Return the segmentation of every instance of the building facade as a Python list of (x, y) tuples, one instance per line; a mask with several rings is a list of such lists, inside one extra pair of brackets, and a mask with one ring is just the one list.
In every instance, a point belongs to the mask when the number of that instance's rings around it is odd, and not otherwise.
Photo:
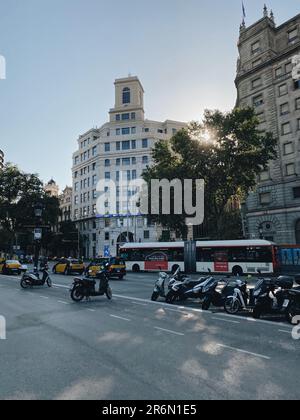
[[(115, 107), (109, 110), (109, 121), (99, 128), (92, 129), (79, 137), (77, 150), (73, 156), (73, 220), (77, 221), (83, 246), (82, 253), (85, 257), (90, 257), (117, 254), (119, 246), (129, 241), (143, 242), (159, 240), (163, 233), (160, 228), (148, 224), (148, 219), (140, 215), (133, 215), (130, 211), (124, 212), (124, 207), (128, 206), (130, 196), (133, 192), (126, 187), (125, 195), (121, 184), (122, 180), (128, 182), (139, 179), (142, 173), (152, 161), (151, 151), (156, 141), (169, 139), (179, 130), (186, 126), (185, 123), (173, 121), (158, 122), (145, 119), (143, 86), (137, 77), (129, 77), (115, 80)], [(98, 214), (96, 204), (99, 194), (97, 187), (99, 180), (116, 183), (116, 205), (113, 210), (107, 202), (106, 211), (102, 214)], [(106, 193), (110, 187), (105, 187)]]
[(58, 198), (59, 196), (59, 187), (53, 179), (51, 179), (46, 185), (45, 183), (44, 190), (50, 197), (54, 197)]
[(260, 122), (260, 130), (272, 133), (277, 140), (278, 160), (270, 162), (268, 170), (261, 173), (256, 190), (249, 196), (243, 210), (245, 235), (251, 238), (263, 238), (275, 241), (280, 244), (291, 244), (300, 243), (300, 75), (295, 67), (300, 53), (300, 14), (281, 25), (276, 27), (273, 13), (269, 13), (265, 6), (262, 19), (247, 28), (243, 22), (240, 29), (239, 54), (236, 82), (238, 96), (237, 103), (238, 107), (250, 106), (254, 107)]
[(59, 223), (72, 221), (72, 217), (73, 213), (72, 211), (73, 195), (73, 191), (72, 187), (66, 186), (65, 188), (59, 196), (60, 210), (60, 212)]
[(0, 170), (3, 169), (4, 165), (4, 153), (0, 148)]

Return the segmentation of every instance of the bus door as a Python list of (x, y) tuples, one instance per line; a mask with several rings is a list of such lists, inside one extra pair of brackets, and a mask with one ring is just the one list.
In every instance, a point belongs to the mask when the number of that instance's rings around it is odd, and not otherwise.
[(228, 273), (229, 271), (228, 250), (223, 250), (221, 251), (215, 251), (214, 256), (214, 272), (217, 272)]

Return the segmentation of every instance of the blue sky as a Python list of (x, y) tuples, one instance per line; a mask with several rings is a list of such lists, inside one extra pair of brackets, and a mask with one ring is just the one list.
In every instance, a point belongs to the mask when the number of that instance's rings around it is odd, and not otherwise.
[[(102, 125), (108, 118), (107, 112), (114, 103), (114, 79), (132, 74), (140, 77), (145, 89), (146, 118), (162, 120), (171, 119), (184, 121), (201, 120), (204, 108), (228, 110), (234, 106), (236, 95), (234, 82), (237, 54), (237, 42), (242, 13), (241, 0), (4, 0), (0, 0), (0, 55), (4, 55), (7, 63), (7, 80), (0, 80), (0, 148), (5, 151), (7, 160), (12, 161), (27, 171), (38, 173), (45, 182), (53, 176), (62, 187), (71, 183), (71, 157), (76, 148), (78, 135), (93, 127)], [(300, 4), (295, 0), (270, 0), (267, 4), (275, 13), (276, 22), (280, 24), (300, 12)], [(247, 14), (246, 21), (248, 25), (261, 18), (264, 0), (244, 0)]]

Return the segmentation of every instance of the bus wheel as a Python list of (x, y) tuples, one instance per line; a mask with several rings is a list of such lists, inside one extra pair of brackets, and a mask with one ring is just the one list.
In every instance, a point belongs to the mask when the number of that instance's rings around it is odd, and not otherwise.
[(241, 267), (239, 266), (235, 266), (234, 268), (233, 266), (232, 273), (235, 276), (241, 276), (243, 275), (243, 271)]
[(136, 264), (132, 267), (134, 268), (132, 269), (134, 273), (139, 273), (140, 272), (140, 268), (138, 264)]

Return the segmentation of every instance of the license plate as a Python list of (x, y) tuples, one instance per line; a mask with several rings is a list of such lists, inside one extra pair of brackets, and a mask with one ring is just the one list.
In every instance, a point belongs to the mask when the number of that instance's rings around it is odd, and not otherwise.
[(286, 308), (287, 308), (290, 302), (288, 299), (286, 299), (283, 304), (283, 307)]

